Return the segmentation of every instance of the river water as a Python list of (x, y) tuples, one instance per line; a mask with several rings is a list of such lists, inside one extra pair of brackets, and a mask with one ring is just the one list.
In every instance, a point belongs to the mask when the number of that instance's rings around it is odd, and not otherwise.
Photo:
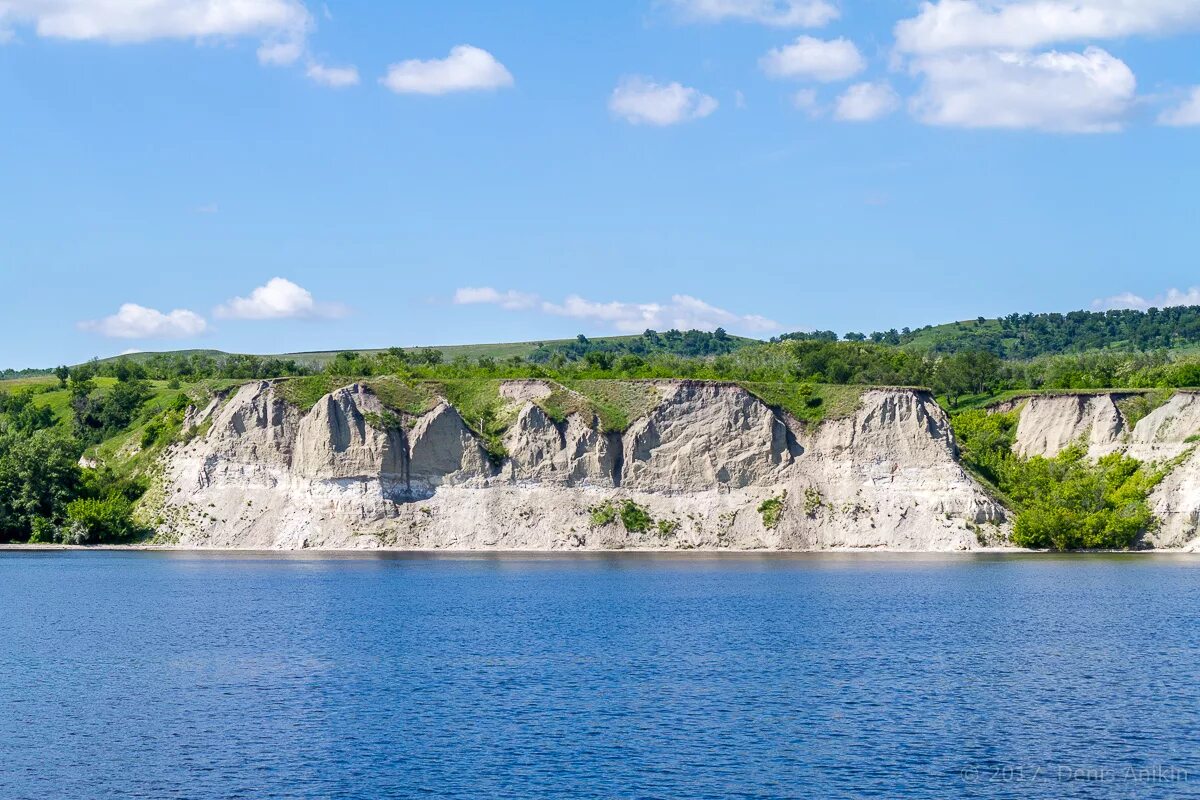
[(819, 555), (815, 556), (393, 556), (337, 557), (119, 552), (0, 552), (0, 798), (340, 798), (445, 797), (747, 798), (1200, 797), (1200, 557)]

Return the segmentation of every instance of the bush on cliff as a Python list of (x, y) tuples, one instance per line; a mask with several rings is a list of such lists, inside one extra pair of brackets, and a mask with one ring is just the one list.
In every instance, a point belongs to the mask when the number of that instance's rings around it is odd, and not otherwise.
[(1128, 549), (1157, 523), (1148, 505), (1148, 495), (1164, 474), (1122, 454), (1113, 454), (1092, 462), (1083, 444), (1075, 444), (1052, 458), (1036, 457), (1024, 459), (1012, 452), (1018, 413), (990, 414), (983, 411), (966, 411), (955, 416), (952, 421), (964, 464), (1006, 498), (1015, 512), (1013, 543), (1028, 548), (1062, 550), (1089, 549)]

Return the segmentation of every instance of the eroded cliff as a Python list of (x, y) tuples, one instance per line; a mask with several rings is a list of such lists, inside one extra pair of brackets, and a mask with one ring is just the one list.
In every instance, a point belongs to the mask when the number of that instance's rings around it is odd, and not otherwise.
[(306, 412), (289, 405), (270, 381), (246, 385), (222, 401), (190, 415), (188, 424), (203, 433), (168, 453), (156, 509), (161, 541), (193, 546), (253, 548), (606, 549), (620, 548), (774, 550), (869, 548), (963, 551), (1003, 537), (1004, 511), (961, 468), (946, 415), (927, 393), (911, 390), (867, 390), (852, 415), (804, 425), (735, 385), (680, 381), (648, 385), (649, 411), (621, 432), (603, 431), (597, 417), (574, 412), (557, 422), (539, 403), (556, 388), (525, 381), (501, 386), (514, 420), (503, 437), (504, 458), (491, 454), (449, 403), (441, 401), (419, 414), (396, 414), (361, 384), (335, 390)]

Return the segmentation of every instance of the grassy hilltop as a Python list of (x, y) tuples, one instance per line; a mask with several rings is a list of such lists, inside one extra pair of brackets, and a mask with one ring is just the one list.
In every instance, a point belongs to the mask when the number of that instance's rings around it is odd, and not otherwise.
[[(490, 359), (500, 361), (516, 358), (525, 359), (536, 358), (539, 353), (548, 355), (557, 352), (568, 352), (581, 341), (577, 338), (571, 339), (548, 340), (524, 342), (471, 344), (405, 347), (401, 349), (412, 355), (431, 350), (440, 351), (445, 361)], [(315, 370), (323, 369), (341, 353), (350, 353), (361, 356), (376, 356), (386, 353), (390, 349), (376, 348), (317, 351), (307, 351), (258, 356), (259, 358), (293, 362)], [(159, 353), (147, 352), (111, 357), (100, 361), (104, 363), (127, 359), (140, 363), (145, 363), (157, 357), (194, 357), (222, 359), (236, 355), (217, 350), (180, 350)], [(643, 336), (600, 337), (586, 340), (592, 348), (622, 351), (641, 341)], [(728, 340), (737, 347), (761, 343), (757, 340), (729, 335)]]

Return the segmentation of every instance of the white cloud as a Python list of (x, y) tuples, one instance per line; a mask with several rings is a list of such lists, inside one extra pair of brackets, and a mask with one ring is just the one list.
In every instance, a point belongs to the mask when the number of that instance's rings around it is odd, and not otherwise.
[(836, 6), (826, 0), (664, 0), (668, 5), (675, 8), (685, 20), (700, 22), (720, 22), (728, 20), (756, 23), (780, 27), (821, 27), (838, 18), (839, 12)]
[(132, 303), (126, 303), (121, 306), (116, 314), (97, 321), (80, 322), (81, 329), (112, 338), (135, 339), (177, 339), (197, 336), (205, 332), (208, 326), (204, 318), (192, 311), (180, 309), (166, 313)]
[(255, 320), (321, 318), (337, 318), (345, 315), (348, 311), (339, 304), (317, 303), (309, 291), (286, 279), (277, 277), (252, 291), (248, 298), (236, 297), (216, 309), (214, 313), (218, 318)]
[(1200, 306), (1200, 287), (1193, 287), (1184, 291), (1173, 288), (1169, 289), (1166, 294), (1148, 299), (1130, 292), (1125, 292), (1108, 298), (1098, 299), (1093, 302), (1093, 307), (1100, 310), (1123, 309), (1145, 310), (1152, 307), (1161, 308), (1180, 306)]
[[(573, 294), (559, 303), (541, 300), (535, 296), (510, 291), (503, 292), (490, 288), (459, 289), (454, 302), (489, 303), (511, 310), (536, 310), (546, 314), (601, 324), (622, 333), (638, 333), (648, 328), (713, 330), (720, 327), (735, 331), (756, 334), (779, 331), (782, 327), (777, 323), (759, 315), (739, 315), (687, 295), (674, 295), (668, 303), (594, 302)], [(510, 298), (519, 298), (519, 303), (510, 302)]]
[(855, 122), (873, 121), (894, 112), (900, 105), (899, 97), (889, 84), (864, 82), (851, 86), (837, 99), (834, 110), (835, 118), (842, 121)]
[(810, 88), (800, 90), (794, 93), (792, 97), (792, 103), (795, 108), (806, 113), (811, 117), (817, 117), (823, 114), (824, 110), (820, 107), (816, 90)]
[(902, 52), (927, 54), (969, 49), (1009, 49), (1026, 50), (1060, 42), (1073, 42), (1172, 32), (1182, 28), (1200, 27), (1200, 4), (1193, 0), (940, 0), (936, 2), (923, 2), (917, 16), (900, 21), (895, 28), (897, 47)]
[[(79, 41), (99, 41), (115, 44), (132, 44), (163, 40), (223, 41), (245, 38), (258, 39), (261, 43), (257, 50), (258, 62), (268, 66), (286, 66), (299, 62), (308, 52), (307, 38), (315, 26), (313, 17), (301, 0), (0, 0), (0, 43), (11, 26), (31, 26), (38, 36)], [(357, 71), (346, 67), (332, 68), (310, 63), (307, 73), (312, 80), (328, 86), (343, 86), (358, 82)]]
[(286, 66), (296, 63), (303, 55), (307, 45), (302, 38), (296, 37), (281, 39), (266, 42), (257, 50), (257, 56), (260, 63), (266, 66)]
[(136, 43), (164, 39), (213, 39), (253, 37), (282, 42), (302, 41), (312, 23), (309, 12), (300, 0), (0, 0), (0, 20), (10, 24), (29, 25), (42, 37), (122, 43)]
[(1200, 85), (1191, 89), (1186, 99), (1178, 105), (1162, 112), (1157, 119), (1160, 125), (1179, 127), (1192, 126), (1200, 126)]
[(694, 88), (686, 87), (677, 82), (666, 84), (658, 84), (642, 77), (632, 76), (622, 79), (610, 96), (608, 107), (612, 113), (632, 124), (645, 124), (657, 126), (666, 126), (707, 117), (718, 108), (718, 101)]
[(360, 78), (357, 68), (353, 66), (335, 67), (312, 62), (308, 66), (306, 70), (306, 76), (318, 84), (333, 88), (341, 88), (358, 85)]
[(866, 67), (866, 62), (856, 45), (846, 38), (823, 40), (808, 36), (800, 36), (794, 43), (771, 50), (760, 59), (759, 65), (768, 76), (779, 78), (797, 78), (828, 82), (845, 80), (862, 72)]
[(433, 95), (440, 95), (452, 92), (476, 90), (493, 90), (514, 86), (514, 79), (510, 72), (488, 51), (469, 45), (460, 45), (453, 48), (446, 59), (420, 60), (408, 60), (390, 65), (381, 83), (393, 92)]
[(536, 295), (528, 294), (510, 290), (502, 293), (491, 287), (465, 287), (457, 290), (454, 296), (453, 302), (459, 305), (482, 304), (495, 304), (509, 310), (517, 310), (531, 308), (537, 305), (538, 299)]
[(924, 77), (924, 84), (910, 104), (916, 117), (927, 124), (969, 128), (1006, 128), (1078, 133), (1119, 131), (1135, 98), (1136, 78), (1127, 65), (1101, 48), (1090, 47), (1082, 53), (1049, 52), (1040, 54), (1013, 52), (970, 53), (917, 59), (911, 71)]

